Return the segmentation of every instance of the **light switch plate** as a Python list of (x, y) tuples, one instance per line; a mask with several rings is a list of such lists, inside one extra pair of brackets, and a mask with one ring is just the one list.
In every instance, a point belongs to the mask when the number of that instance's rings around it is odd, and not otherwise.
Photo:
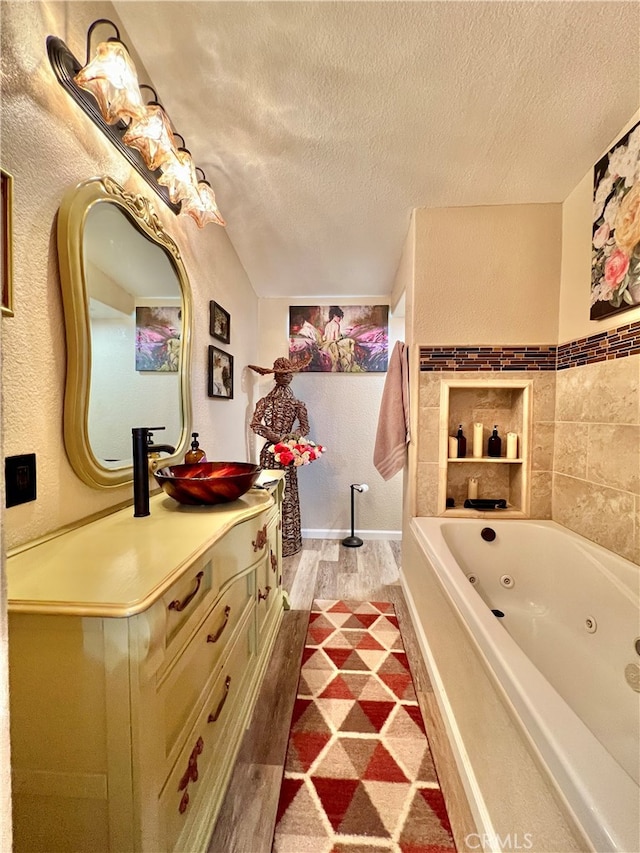
[(6, 503), (7, 508), (24, 503), (36, 500), (36, 453), (5, 457), (5, 481)]

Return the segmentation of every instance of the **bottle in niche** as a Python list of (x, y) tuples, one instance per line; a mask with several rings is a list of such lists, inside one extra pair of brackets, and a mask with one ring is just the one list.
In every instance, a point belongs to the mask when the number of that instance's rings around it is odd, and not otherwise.
[(457, 440), (458, 444), (457, 451), (457, 458), (464, 458), (466, 455), (466, 437), (464, 436), (462, 424), (460, 424), (457, 433)]
[(494, 425), (492, 434), (489, 438), (488, 443), (488, 457), (501, 457), (501, 439), (498, 433), (497, 429), (497, 425)]
[(185, 464), (193, 464), (207, 461), (205, 453), (199, 446), (198, 439), (197, 441), (199, 433), (195, 432), (192, 435), (191, 449), (185, 454), (184, 460)]

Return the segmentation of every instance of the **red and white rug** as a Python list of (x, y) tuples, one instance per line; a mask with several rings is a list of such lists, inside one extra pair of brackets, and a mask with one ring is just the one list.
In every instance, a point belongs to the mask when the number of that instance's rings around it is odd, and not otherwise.
[(444, 802), (437, 779), (393, 605), (387, 602), (313, 601), (292, 721), (273, 844), (273, 853), (452, 853), (456, 853)]

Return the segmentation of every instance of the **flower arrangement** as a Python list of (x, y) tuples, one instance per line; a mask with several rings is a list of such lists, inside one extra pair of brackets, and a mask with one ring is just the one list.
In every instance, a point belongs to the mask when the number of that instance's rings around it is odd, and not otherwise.
[(640, 124), (637, 124), (600, 162), (596, 168), (597, 180), (594, 194), (591, 293), (592, 319), (594, 306), (599, 302), (608, 303), (615, 311), (638, 304), (640, 297), (636, 291), (640, 285)]
[(305, 437), (300, 437), (278, 442), (271, 448), (274, 455), (275, 461), (284, 466), (300, 466), (309, 464), (319, 458), (325, 451), (325, 447), (316, 443)]

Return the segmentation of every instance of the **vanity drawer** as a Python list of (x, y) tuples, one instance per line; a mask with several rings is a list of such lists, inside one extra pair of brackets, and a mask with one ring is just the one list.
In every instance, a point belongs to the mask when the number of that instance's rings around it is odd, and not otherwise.
[(255, 571), (251, 570), (231, 581), (186, 648), (163, 677), (158, 686), (158, 699), (163, 720), (165, 757), (169, 758), (179, 742), (183, 732), (189, 730), (201, 706), (200, 698), (210, 685), (212, 677), (221, 664), (224, 655), (227, 651), (248, 608), (252, 608), (255, 592)]
[(266, 551), (268, 546), (268, 529), (275, 512), (277, 518), (277, 508), (273, 507), (268, 511), (263, 513), (236, 526), (217, 543), (212, 550), (217, 574), (221, 580), (228, 579), (240, 571), (256, 562)]
[(165, 623), (165, 646), (168, 651), (180, 633), (184, 631), (180, 641), (189, 633), (189, 624), (192, 629), (218, 594), (219, 586), (213, 560), (213, 548), (196, 561), (180, 579), (167, 590), (158, 606), (162, 606)]
[(187, 851), (186, 837), (193, 827), (193, 822), (201, 811), (201, 802), (207, 801), (206, 809), (218, 810), (239, 744), (240, 729), (244, 722), (242, 707), (247, 680), (251, 678), (256, 653), (255, 622), (250, 615), (244, 622), (236, 639), (203, 706), (202, 711), (185, 744), (160, 794), (159, 809), (167, 851), (175, 849), (181, 833), (185, 833), (178, 848)]
[(271, 519), (277, 516), (277, 506), (235, 526), (197, 560), (193, 564), (183, 577), (166, 592), (159, 603), (162, 608), (165, 627), (165, 667), (187, 641), (228, 581), (255, 563), (268, 548), (268, 526)]

